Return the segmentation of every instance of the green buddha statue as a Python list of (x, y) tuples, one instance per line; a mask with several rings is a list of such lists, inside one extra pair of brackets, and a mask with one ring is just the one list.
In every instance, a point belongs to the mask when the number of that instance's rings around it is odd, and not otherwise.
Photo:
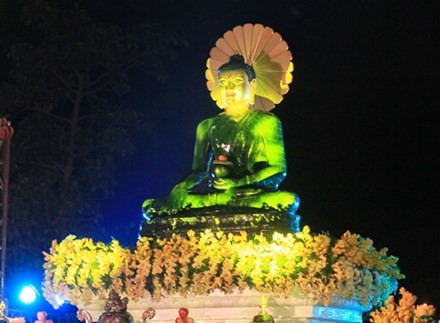
[(295, 193), (278, 190), (279, 186), (286, 176), (286, 166), (282, 127), (279, 119), (272, 113), (252, 108), (254, 107), (258, 78), (252, 66), (246, 64), (242, 56), (234, 53), (227, 62), (217, 69), (216, 92), (218, 96), (217, 104), (225, 111), (215, 116), (200, 122), (197, 128), (192, 169), (190, 173), (174, 187), (168, 197), (160, 199), (147, 199), (142, 206), (144, 215), (148, 220), (155, 216), (179, 214), (182, 210), (192, 210), (215, 206), (236, 207), (245, 207), (259, 209), (273, 209), (286, 211), (293, 216), (299, 205), (299, 197)]

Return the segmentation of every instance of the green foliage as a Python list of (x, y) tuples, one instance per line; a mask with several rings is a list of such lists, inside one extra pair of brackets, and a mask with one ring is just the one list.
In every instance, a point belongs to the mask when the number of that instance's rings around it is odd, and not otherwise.
[(131, 141), (133, 131), (145, 128), (146, 116), (134, 108), (123, 107), (118, 104), (119, 97), (130, 90), (129, 82), (132, 71), (141, 71), (159, 78), (165, 74), (164, 61), (173, 55), (172, 48), (182, 43), (177, 36), (160, 34), (151, 26), (145, 25), (129, 30), (97, 21), (84, 10), (75, 5), (70, 8), (62, 8), (43, 1), (32, 1), (23, 9), (22, 20), (32, 32), (32, 39), (15, 42), (8, 51), (11, 67), (9, 77), (0, 87), (0, 105), (2, 112), (12, 123), (15, 130), (11, 151), (11, 182), (8, 243), (8, 268), (28, 267), (40, 267), (43, 262), (41, 251), (48, 248), (52, 240), (63, 237), (70, 233), (95, 236), (101, 229), (100, 201), (112, 194), (115, 183), (114, 173), (121, 157), (131, 154), (134, 148)]

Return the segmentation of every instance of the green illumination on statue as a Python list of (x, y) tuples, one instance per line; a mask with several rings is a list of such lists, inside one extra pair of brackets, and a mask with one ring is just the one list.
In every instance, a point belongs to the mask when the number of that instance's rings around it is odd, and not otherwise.
[[(200, 122), (197, 128), (192, 171), (174, 187), (168, 197), (157, 199), (148, 199), (141, 205), (145, 216), (148, 220), (165, 215), (178, 215), (181, 211), (196, 210), (217, 206), (286, 211), (293, 216), (299, 205), (299, 198), (295, 193), (277, 190), (279, 186), (286, 176), (286, 165), (281, 122), (273, 113), (256, 108), (256, 98), (262, 99), (266, 83), (259, 84), (259, 74), (252, 66), (245, 63), (245, 58), (238, 54), (231, 54), (227, 62), (212, 69), (209, 59), (207, 76), (210, 80), (209, 72), (215, 71), (215, 82), (211, 95), (223, 112), (215, 116)], [(270, 77), (278, 79), (281, 94), (287, 92), (286, 80), (292, 68), (291, 62), (284, 73), (278, 72), (275, 67)], [(263, 51), (259, 57), (266, 57)], [(270, 94), (265, 97), (271, 99)], [(275, 63), (271, 62), (272, 69)]]

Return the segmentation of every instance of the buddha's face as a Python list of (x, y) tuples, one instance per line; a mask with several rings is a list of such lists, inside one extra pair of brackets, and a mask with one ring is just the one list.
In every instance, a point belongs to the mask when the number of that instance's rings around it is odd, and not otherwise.
[(245, 71), (241, 70), (232, 70), (228, 71), (224, 71), (220, 72), (218, 84), (220, 97), (223, 106), (227, 113), (237, 109), (241, 110), (245, 107), (249, 107), (250, 102), (250, 98), (252, 94), (252, 86), (253, 82), (249, 82), (248, 76)]

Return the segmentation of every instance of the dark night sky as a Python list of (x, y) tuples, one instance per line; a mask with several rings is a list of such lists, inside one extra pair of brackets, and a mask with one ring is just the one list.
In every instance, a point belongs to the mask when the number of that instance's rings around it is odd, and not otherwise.
[[(152, 87), (141, 84), (129, 100), (130, 104), (141, 105), (151, 114), (153, 136), (139, 140), (138, 150), (129, 162), (122, 166), (117, 199), (108, 202), (108, 217), (121, 221), (120, 213), (136, 220), (140, 217), (140, 205), (145, 198), (164, 196), (191, 166), (195, 128), (199, 121), (218, 112), (205, 87), (204, 65), (210, 49), (225, 31), (248, 22), (259, 23), (272, 28), (283, 36), (293, 53), (295, 66), (294, 81), (284, 100), (273, 112), (279, 116), (283, 125), (289, 175), (280, 188), (298, 193), (302, 200), (298, 213), (302, 216), (302, 225), (308, 224), (314, 232), (327, 231), (338, 237), (347, 230), (374, 239), (376, 248), (389, 247), (389, 253), (398, 257), (401, 270), (408, 277), (399, 283), (418, 296), (419, 300), (440, 306), (438, 270), (435, 264), (439, 257), (439, 240), (434, 219), (438, 213), (439, 191), (436, 179), (437, 124), (434, 119), (434, 72), (437, 66), (434, 51), (434, 9), (427, 2), (349, 1), (287, 1), (228, 1), (207, 3), (199, 1), (166, 2), (159, 8), (140, 6), (136, 16), (152, 20), (167, 29), (179, 32), (189, 43), (189, 47), (181, 51), (176, 61), (170, 65), (171, 78)], [(121, 14), (131, 15), (134, 7), (118, 9)], [(158, 107), (154, 112), (147, 109), (151, 103)]]
[[(155, 22), (166, 29), (180, 33), (189, 42), (189, 47), (180, 51), (176, 61), (169, 66), (170, 78), (164, 83), (138, 84), (126, 103), (144, 107), (151, 117), (153, 131), (151, 137), (139, 138), (136, 152), (120, 170), (117, 198), (107, 203), (107, 216), (117, 223), (126, 219), (140, 220), (140, 205), (145, 198), (166, 196), (173, 186), (191, 167), (195, 129), (198, 122), (219, 112), (206, 90), (204, 74), (206, 60), (217, 39), (234, 26), (250, 22), (269, 26), (281, 34), (293, 53), (295, 68), (291, 90), (273, 111), (282, 120), (289, 173), (280, 188), (298, 193), (302, 201), (298, 212), (302, 217), (302, 225), (309, 225), (313, 232), (327, 231), (338, 237), (347, 230), (373, 239), (376, 248), (389, 247), (389, 254), (399, 257), (399, 265), (406, 278), (399, 283), (418, 296), (420, 302), (425, 301), (440, 307), (440, 286), (436, 262), (439, 258), (438, 227), (433, 223), (438, 212), (439, 194), (437, 175), (438, 128), (434, 116), (434, 76), (438, 66), (434, 49), (434, 7), (423, 1), (282, 1), (162, 1), (160, 7), (149, 7), (136, 0), (131, 7), (108, 8), (102, 15), (120, 14), (119, 19), (129, 16)], [(153, 112), (148, 106), (157, 106)]]
[[(250, 22), (272, 27), (289, 44), (295, 65), (294, 80), (286, 97), (273, 111), (282, 120), (288, 167), (288, 175), (280, 188), (300, 194), (301, 202), (298, 212), (302, 217), (302, 225), (309, 225), (313, 232), (327, 231), (338, 237), (347, 230), (373, 239), (376, 248), (389, 247), (389, 254), (399, 257), (399, 266), (407, 278), (399, 283), (418, 296), (420, 302), (426, 301), (440, 309), (440, 281), (438, 277), (439, 241), (438, 227), (434, 223), (440, 199), (437, 175), (438, 128), (434, 115), (434, 81), (438, 76), (436, 49), (439, 40), (434, 34), (434, 20), (439, 18), (433, 2), (417, 1), (352, 0), (348, 1), (305, 1), (287, 0), (253, 1), (150, 1), (132, 0), (120, 5), (107, 6), (106, 1), (96, 1), (101, 16), (116, 21), (152, 22), (167, 30), (177, 32), (188, 41), (188, 48), (180, 49), (176, 60), (169, 65), (169, 78), (164, 82), (135, 82), (133, 90), (125, 99), (125, 103), (149, 113), (152, 129), (151, 136), (137, 139), (137, 149), (134, 155), (126, 159), (119, 170), (117, 196), (105, 205), (107, 219), (112, 225), (141, 220), (140, 207), (145, 198), (165, 196), (173, 186), (191, 167), (195, 129), (199, 121), (220, 112), (211, 99), (205, 85), (205, 62), (216, 40), (233, 27)], [(115, 232), (115, 238), (128, 240)], [(134, 230), (132, 240), (137, 238)]]

